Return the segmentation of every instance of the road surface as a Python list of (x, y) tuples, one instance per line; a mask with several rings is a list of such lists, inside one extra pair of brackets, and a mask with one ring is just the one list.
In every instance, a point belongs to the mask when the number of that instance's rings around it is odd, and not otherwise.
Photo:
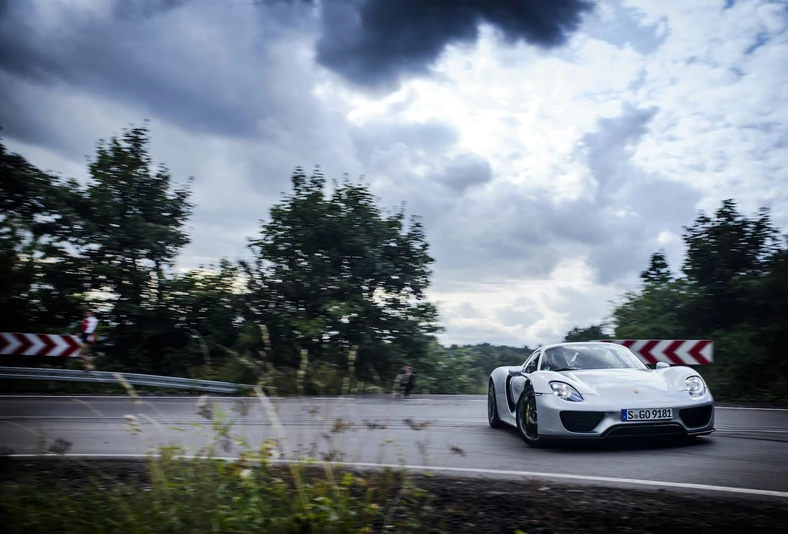
[[(375, 398), (292, 398), (272, 400), (281, 428), (273, 423), (259, 399), (210, 398), (214, 413), (238, 420), (232, 430), (256, 448), (266, 439), (274, 439), (283, 431), (288, 442), (279, 447), (279, 454), (303, 455), (346, 462), (427, 466), (436, 470), (453, 470), (503, 477), (526, 472), (568, 477), (578, 482), (595, 477), (652, 482), (670, 487), (691, 484), (781, 492), (788, 496), (788, 410), (718, 407), (716, 417), (717, 432), (690, 444), (660, 444), (641, 442), (611, 445), (569, 445), (538, 449), (529, 448), (513, 429), (494, 430), (487, 426), (485, 396), (415, 396), (409, 399)], [(17, 454), (36, 454), (42, 434), (51, 442), (60, 439), (70, 443), (69, 454), (122, 456), (144, 454), (150, 445), (179, 444), (192, 454), (207, 443), (212, 423), (197, 413), (197, 399), (180, 397), (142, 397), (138, 406), (128, 397), (42, 397), (0, 396), (0, 450)], [(126, 414), (137, 416), (142, 432), (136, 436), (129, 433)], [(234, 444), (230, 451), (219, 451), (222, 456), (236, 456), (241, 449)]]

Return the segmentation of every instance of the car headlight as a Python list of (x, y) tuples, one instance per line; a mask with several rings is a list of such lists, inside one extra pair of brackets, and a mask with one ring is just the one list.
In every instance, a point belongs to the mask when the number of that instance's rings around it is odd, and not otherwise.
[(706, 386), (702, 379), (698, 376), (691, 376), (686, 379), (686, 384), (687, 390), (691, 397), (696, 398), (702, 396), (706, 391)]
[(556, 396), (565, 400), (575, 402), (579, 402), (584, 400), (581, 394), (574, 388), (568, 384), (561, 382), (550, 382), (550, 386)]

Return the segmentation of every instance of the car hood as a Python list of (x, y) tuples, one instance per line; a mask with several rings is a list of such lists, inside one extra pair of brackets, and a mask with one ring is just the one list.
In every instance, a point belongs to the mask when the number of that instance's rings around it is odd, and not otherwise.
[(665, 370), (635, 369), (599, 369), (556, 372), (551, 373), (550, 380), (562, 380), (571, 384), (583, 395), (591, 394), (606, 397), (616, 396), (620, 394), (631, 395), (634, 389), (641, 395), (655, 394), (662, 395), (676, 392), (683, 387), (678, 383), (676, 373)]

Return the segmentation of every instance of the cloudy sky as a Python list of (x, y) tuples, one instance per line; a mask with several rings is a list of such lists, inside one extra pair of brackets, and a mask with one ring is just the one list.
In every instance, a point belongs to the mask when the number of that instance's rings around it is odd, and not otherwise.
[(155, 159), (166, 164), (179, 181), (194, 175), (195, 214), (189, 226), (193, 239), (178, 265), (190, 267), (244, 254), (246, 237), (254, 235), (269, 206), (288, 190), (292, 169), (320, 165), (329, 178), (364, 175), (386, 208), (406, 202), (408, 213), (422, 216), (435, 259), (432, 297), (441, 311), (446, 343), (487, 342), (532, 346), (562, 339), (567, 330), (604, 320), (620, 293), (634, 287), (652, 252), (663, 248), (676, 268), (683, 254), (680, 234), (701, 210), (715, 210), (723, 198), (735, 198), (746, 213), (770, 205), (776, 223), (788, 232), (788, 3), (753, 0), (629, 1), (533, 0), (0, 0), (0, 123), (5, 144), (43, 168), (81, 179), (97, 141), (150, 118)]

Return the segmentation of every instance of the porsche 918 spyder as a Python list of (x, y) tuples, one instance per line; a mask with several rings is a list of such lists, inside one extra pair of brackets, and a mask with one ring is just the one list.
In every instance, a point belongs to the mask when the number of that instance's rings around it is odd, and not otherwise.
[(498, 428), (506, 424), (515, 427), (528, 444), (535, 447), (554, 439), (601, 439), (613, 437), (674, 435), (683, 436), (696, 436), (713, 433), (714, 429), (714, 399), (705, 382), (696, 370), (686, 366), (673, 366), (660, 362), (652, 370), (625, 346), (604, 342), (565, 342), (542, 347), (533, 352), (521, 366), (504, 366), (494, 369), (489, 378), (488, 393), (488, 422), (491, 427)]

